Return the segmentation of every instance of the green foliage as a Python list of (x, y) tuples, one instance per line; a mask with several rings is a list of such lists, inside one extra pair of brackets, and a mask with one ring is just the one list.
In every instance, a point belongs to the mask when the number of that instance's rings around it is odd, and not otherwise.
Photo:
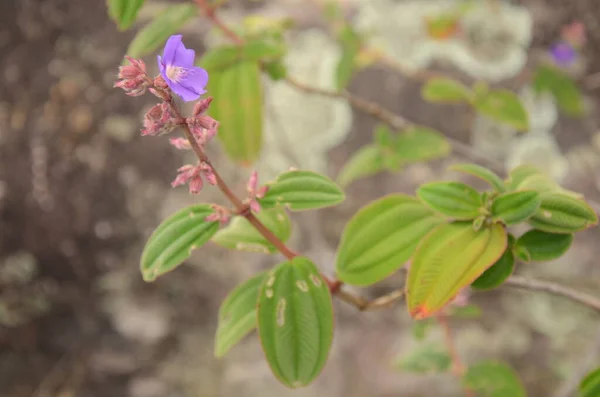
[(451, 152), (451, 147), (444, 135), (437, 131), (427, 127), (418, 126), (414, 126), (408, 128), (397, 135), (395, 146), (395, 152), (402, 164), (407, 164), (437, 159), (447, 155)]
[(474, 219), (480, 215), (480, 210), (483, 204), (481, 195), (473, 188), (465, 184), (458, 182), (435, 182), (422, 185), (417, 191), (417, 195), (421, 201), (434, 210), (449, 217), (456, 219), (465, 220)]
[(597, 368), (588, 374), (581, 382), (579, 388), (579, 397), (596, 397), (600, 396), (600, 368)]
[(562, 256), (568, 250), (572, 243), (573, 239), (573, 234), (561, 234), (549, 233), (539, 230), (533, 229), (520, 236), (516, 243), (515, 251), (521, 260), (527, 263), (531, 261), (548, 261), (556, 259)]
[(510, 234), (508, 237), (508, 245), (503, 255), (489, 268), (470, 285), (475, 289), (482, 290), (487, 290), (496, 288), (503, 284), (513, 273), (515, 266), (515, 260), (513, 251), (514, 239)]
[(584, 201), (559, 193), (545, 193), (540, 197), (542, 198), (540, 207), (528, 221), (531, 226), (542, 231), (553, 233), (561, 233), (568, 234), (584, 230), (598, 224), (598, 218), (594, 210), (587, 205)]
[[(241, 216), (236, 216), (228, 226), (218, 231), (212, 239), (213, 242), (226, 248), (255, 252), (273, 253), (278, 250), (254, 228), (247, 219)], [(259, 212), (256, 216), (268, 229), (284, 243), (290, 238), (292, 229), (292, 224), (286, 212), (283, 208), (273, 208)]]
[(208, 242), (219, 228), (219, 222), (208, 222), (204, 219), (214, 212), (210, 205), (204, 204), (198, 204), (180, 210), (162, 222), (148, 239), (143, 251), (140, 266), (144, 281), (153, 281), (159, 276), (174, 269), (190, 256), (192, 251)]
[(222, 357), (257, 326), (256, 306), (260, 287), (266, 276), (266, 272), (263, 272), (245, 281), (245, 282), (233, 289), (220, 306), (218, 320), (218, 326), (215, 338), (215, 357)]
[(394, 367), (401, 371), (421, 374), (442, 373), (447, 371), (450, 369), (452, 362), (451, 358), (443, 347), (438, 346), (431, 344), (425, 344), (415, 349), (406, 355), (395, 360)]
[(271, 208), (281, 204), (294, 211), (298, 211), (322, 208), (337, 205), (345, 199), (345, 194), (332, 180), (325, 176), (311, 171), (297, 170), (282, 173), (274, 181), (267, 183), (268, 189), (266, 194), (259, 202), (263, 208)]
[(434, 323), (433, 319), (429, 318), (417, 321), (413, 321), (412, 327), (412, 331), (413, 335), (416, 339), (420, 341), (425, 339), (429, 330)]
[(267, 360), (275, 376), (287, 387), (296, 388), (308, 385), (321, 371), (327, 359), (333, 336), (333, 311), (330, 293), (316, 266), (308, 259), (303, 257), (296, 257), (290, 261), (280, 264), (268, 274), (260, 290), (258, 301), (258, 328), (262, 346)]
[(406, 299), (409, 312), (413, 318), (420, 319), (428, 317), (438, 312), (460, 292), (465, 287), (469, 285), (500, 258), (507, 246), (507, 235), (503, 226), (496, 224), (483, 228), (479, 232), (474, 231), (470, 222), (454, 222), (440, 225), (425, 237), (419, 245), (412, 259), (408, 275), (406, 287)]
[(169, 6), (151, 22), (138, 32), (130, 44), (127, 53), (130, 57), (138, 58), (155, 52), (172, 35), (176, 33), (193, 17), (197, 14), (197, 6), (187, 3), (183, 3)]
[(470, 89), (458, 81), (447, 78), (439, 77), (430, 79), (429, 79), (423, 87), (422, 86), (421, 94), (424, 99), (431, 102), (452, 103), (458, 103), (469, 102), (472, 98), (473, 94)]
[(342, 54), (336, 68), (336, 86), (337, 90), (342, 90), (347, 86), (351, 79), (356, 66), (356, 59), (361, 47), (361, 38), (353, 29), (350, 25), (345, 24), (341, 29), (338, 35), (338, 39), (341, 45), (342, 50)]
[(473, 104), (476, 110), (482, 114), (489, 117), (494, 120), (507, 124), (520, 131), (526, 131), (529, 127), (529, 117), (525, 108), (516, 94), (507, 90), (496, 90), (494, 91), (487, 91), (485, 94), (476, 96)]
[(490, 170), (484, 167), (474, 164), (470, 164), (457, 164), (448, 168), (455, 171), (461, 172), (472, 175), (486, 182), (492, 186), (496, 192), (502, 192), (506, 191), (506, 186), (502, 179), (496, 174)]
[(470, 367), (463, 378), (463, 386), (474, 391), (482, 397), (526, 397), (526, 392), (517, 375), (514, 370), (504, 363), (490, 362), (483, 362)]
[(383, 154), (381, 149), (377, 145), (369, 144), (371, 145), (366, 145), (357, 150), (345, 164), (337, 177), (337, 182), (341, 187), (345, 187), (354, 181), (363, 178), (376, 174), (386, 169), (383, 159)]
[(504, 193), (494, 198), (491, 205), (491, 212), (494, 220), (498, 220), (508, 226), (517, 224), (525, 221), (535, 214), (540, 206), (542, 201), (539, 193), (535, 191), (515, 191), (517, 192)]
[(529, 165), (522, 165), (511, 170), (506, 185), (510, 191), (523, 190), (534, 190), (540, 193), (553, 192), (561, 193), (576, 198), (582, 198), (581, 194), (570, 191), (563, 188), (559, 185), (547, 174), (533, 166)]
[(127, 30), (135, 21), (140, 8), (144, 5), (145, 0), (107, 0), (108, 12), (110, 17), (117, 25), (120, 31)]
[(284, 79), (287, 75), (287, 70), (283, 62), (279, 60), (274, 61), (263, 63), (263, 69), (272, 80), (276, 81)]
[(255, 61), (242, 60), (217, 72), (212, 72), (208, 86), (208, 90), (214, 98), (209, 111), (210, 115), (220, 122), (218, 137), (225, 151), (231, 159), (244, 165), (249, 165), (255, 162), (260, 155), (262, 144), (263, 112), (263, 88), (261, 80), (261, 72), (259, 63)]
[(533, 82), (534, 89), (539, 93), (549, 93), (553, 95), (559, 108), (566, 114), (572, 116), (582, 116), (584, 109), (584, 104), (582, 95), (579, 89), (573, 80), (563, 71), (553, 66), (547, 65), (542, 65), (536, 70)]
[(407, 195), (397, 194), (384, 197), (371, 203), (360, 210), (347, 224), (342, 234), (336, 262), (336, 270), (338, 278), (345, 283), (362, 286), (369, 285), (384, 279), (403, 266), (412, 255), (421, 239), (436, 226), (444, 222), (443, 218), (436, 215), (416, 199)]

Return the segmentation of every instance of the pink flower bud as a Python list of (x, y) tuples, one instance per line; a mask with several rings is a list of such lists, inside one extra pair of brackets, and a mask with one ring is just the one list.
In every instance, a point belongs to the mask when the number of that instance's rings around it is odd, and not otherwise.
[(166, 82), (162, 76), (160, 75), (154, 78), (154, 86), (161, 89), (167, 89), (169, 88)]
[(144, 118), (144, 128), (141, 133), (142, 137), (147, 135), (154, 136), (163, 133), (171, 132), (176, 127), (176, 121), (171, 112), (170, 105), (167, 103), (162, 103), (154, 106), (147, 112)]
[(193, 115), (196, 116), (202, 115), (209, 107), (212, 101), (212, 97), (209, 97), (198, 101), (195, 105), (193, 109)]
[(208, 182), (212, 185), (216, 185), (217, 183), (216, 175), (214, 173), (212, 166), (207, 163), (203, 162), (200, 166)]
[(263, 198), (266, 194), (268, 191), (269, 187), (267, 186), (261, 186), (256, 192), (255, 197), (259, 199)]
[(230, 211), (224, 207), (217, 205), (212, 205), (214, 212), (206, 217), (204, 221), (211, 222), (219, 221), (221, 225), (226, 223), (229, 221), (230, 217)]
[(200, 175), (197, 175), (190, 180), (189, 185), (189, 190), (190, 194), (198, 194), (201, 190), (203, 186), (203, 181)]
[(247, 191), (252, 194), (254, 194), (257, 188), (258, 178), (258, 176), (257, 171), (253, 171), (250, 176), (247, 185)]
[(191, 117), (186, 119), (187, 124), (190, 126), (198, 126), (201, 128), (209, 130), (217, 128), (219, 124), (216, 120), (209, 116), (205, 115), (199, 115), (201, 116)]
[(170, 138), (169, 143), (177, 149), (184, 150), (190, 149), (192, 147), (191, 146), (188, 140), (184, 138)]
[(249, 204), (251, 210), (256, 213), (260, 212), (261, 209), (260, 205), (257, 200), (254, 199), (250, 201)]
[(127, 95), (136, 97), (144, 94), (150, 85), (151, 81), (146, 72), (146, 67), (143, 61), (132, 58), (127, 56), (126, 58), (130, 64), (121, 66), (119, 67), (118, 78), (120, 80), (115, 83), (113, 87), (123, 89)]

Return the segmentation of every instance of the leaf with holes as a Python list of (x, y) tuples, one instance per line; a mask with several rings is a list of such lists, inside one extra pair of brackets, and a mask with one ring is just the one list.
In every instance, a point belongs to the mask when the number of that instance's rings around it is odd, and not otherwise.
[(206, 217), (215, 211), (207, 204), (199, 204), (182, 209), (168, 218), (159, 225), (147, 241), (142, 254), (140, 266), (144, 281), (153, 281), (159, 276), (174, 269), (191, 255), (191, 251), (205, 244), (219, 230), (219, 222), (205, 222)]
[(480, 210), (483, 204), (481, 195), (473, 188), (465, 184), (458, 182), (433, 182), (421, 186), (417, 191), (418, 198), (432, 209), (454, 219), (464, 220), (477, 218), (480, 214)]
[(420, 319), (428, 317), (438, 312), (460, 292), (465, 287), (469, 285), (499, 259), (506, 249), (507, 245), (507, 233), (502, 225), (494, 224), (477, 232), (473, 228), (470, 222), (455, 222), (438, 226), (421, 241), (412, 259), (407, 279), (406, 290), (407, 303), (409, 312), (413, 318)]
[(514, 370), (504, 363), (494, 362), (483, 362), (469, 367), (462, 380), (464, 387), (472, 390), (482, 397), (526, 397), (526, 392), (522, 384)]
[(246, 281), (231, 291), (221, 305), (219, 311), (218, 322), (218, 326), (215, 339), (215, 357), (222, 357), (255, 328), (257, 323), (256, 306), (260, 288), (266, 276), (266, 272), (262, 272)]
[(467, 102), (471, 100), (472, 94), (470, 89), (458, 81), (446, 78), (439, 78), (435, 78), (429, 79), (422, 89), (421, 94), (424, 99), (430, 102), (455, 103)]
[[(277, 252), (277, 249), (254, 228), (247, 219), (241, 216), (236, 216), (228, 226), (218, 231), (212, 239), (213, 242), (226, 248), (245, 251), (271, 253)], [(290, 238), (292, 229), (292, 224), (286, 212), (283, 208), (274, 208), (261, 211), (256, 215), (259, 220), (284, 243)]]
[(426, 344), (416, 348), (405, 356), (396, 359), (393, 365), (396, 368), (401, 371), (422, 374), (442, 373), (448, 371), (452, 365), (452, 360), (445, 348), (430, 344)]
[(260, 154), (262, 146), (263, 110), (263, 90), (260, 67), (257, 62), (247, 61), (242, 60), (218, 72), (212, 72), (208, 87), (208, 91), (212, 93), (213, 99), (208, 113), (220, 123), (218, 137), (223, 145), (224, 150), (231, 159), (246, 166), (255, 162)]
[(387, 196), (375, 201), (364, 207), (352, 217), (346, 226), (342, 234), (336, 261), (336, 271), (339, 279), (348, 284), (364, 286), (372, 284), (384, 279), (402, 267), (412, 256), (420, 240), (435, 227), (444, 222), (444, 218), (437, 215), (415, 198), (407, 195), (398, 194)]
[(407, 129), (398, 134), (395, 144), (395, 156), (403, 163), (412, 163), (424, 161), (429, 161), (447, 156), (451, 152), (451, 147), (445, 136), (437, 131), (426, 127), (415, 126)]
[(474, 106), (478, 112), (495, 120), (509, 125), (518, 130), (523, 131), (528, 130), (529, 126), (528, 114), (525, 108), (516, 94), (507, 90), (491, 91), (482, 96), (476, 98)]
[(495, 221), (500, 221), (508, 226), (517, 224), (527, 220), (537, 211), (541, 204), (541, 198), (539, 193), (535, 191), (518, 191), (516, 192), (504, 193), (494, 198), (491, 207), (491, 212)]
[(128, 29), (135, 21), (139, 11), (146, 0), (107, 0), (108, 10), (110, 18), (115, 21), (120, 31)]
[(542, 231), (553, 233), (559, 233), (568, 234), (584, 230), (597, 224), (598, 220), (597, 216), (593, 209), (583, 201), (560, 193), (546, 193), (542, 195), (542, 199), (540, 207), (528, 221), (531, 226)]
[(345, 164), (337, 177), (337, 182), (341, 187), (345, 187), (359, 179), (374, 175), (385, 170), (386, 169), (382, 158), (382, 154), (380, 148), (375, 145), (365, 145), (355, 152)]
[(128, 47), (127, 54), (135, 59), (155, 52), (159, 47), (163, 45), (170, 36), (176, 33), (193, 17), (197, 14), (197, 8), (192, 4), (178, 4), (169, 6), (162, 12), (151, 22), (138, 32)]
[(488, 169), (475, 164), (465, 164), (457, 164), (448, 168), (455, 171), (460, 172), (472, 175), (486, 182), (495, 189), (495, 191), (502, 193), (502, 192), (506, 191), (506, 187), (504, 181), (496, 174), (492, 171)]
[(556, 259), (562, 256), (571, 246), (573, 239), (573, 234), (562, 234), (550, 233), (535, 229), (527, 232), (517, 239), (515, 250), (520, 259), (525, 262), (536, 261), (548, 261)]
[(513, 273), (515, 266), (515, 260), (513, 251), (514, 241), (514, 237), (510, 235), (508, 237), (508, 245), (503, 255), (489, 268), (471, 284), (472, 288), (480, 290), (488, 290), (496, 288), (503, 284)]
[(333, 338), (333, 313), (331, 297), (328, 287), (316, 267), (308, 258), (296, 257), (290, 261), (280, 264), (269, 273), (262, 285), (258, 300), (258, 329), (263, 350), (274, 375), (287, 387), (296, 388), (308, 385), (321, 371), (327, 360)]
[(596, 397), (600, 396), (600, 368), (597, 368), (584, 377), (579, 386), (579, 397)]
[(268, 190), (264, 197), (258, 200), (263, 208), (270, 208), (280, 205), (287, 206), (290, 210), (297, 211), (322, 208), (337, 205), (345, 199), (345, 194), (332, 180), (325, 176), (311, 171), (299, 170), (289, 171), (279, 175), (276, 180), (268, 183)]

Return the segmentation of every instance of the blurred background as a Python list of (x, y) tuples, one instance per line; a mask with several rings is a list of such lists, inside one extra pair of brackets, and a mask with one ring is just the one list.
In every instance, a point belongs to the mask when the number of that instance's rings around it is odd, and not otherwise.
[[(140, 138), (141, 118), (154, 101), (151, 97), (130, 98), (112, 87), (118, 66), (136, 30), (172, 2), (148, 0), (133, 31), (119, 32), (108, 17), (104, 0), (1, 0), (0, 5), (0, 397), (172, 397), (291, 396), (374, 397), (461, 396), (460, 385), (451, 375), (415, 374), (399, 371), (396, 361), (411, 354), (419, 343), (403, 303), (385, 311), (362, 313), (336, 300), (336, 332), (330, 360), (318, 380), (308, 388), (290, 391), (274, 380), (253, 333), (221, 360), (212, 355), (218, 307), (229, 290), (249, 276), (278, 262), (281, 257), (231, 251), (210, 244), (197, 251), (182, 267), (150, 284), (142, 282), (138, 267), (143, 242), (162, 219), (183, 206), (199, 201), (224, 203), (218, 191), (209, 186), (198, 198), (189, 196), (186, 189), (169, 187), (178, 167), (190, 161), (187, 155), (170, 147), (164, 138)], [(600, 203), (600, 112), (600, 10), (596, 0), (479, 1), (467, 27), (467, 34), (452, 47), (430, 46), (418, 25), (432, 8), (443, 8), (453, 0), (343, 0), (344, 10), (355, 25), (372, 32), (371, 45), (385, 49), (390, 59), (364, 68), (350, 81), (349, 91), (379, 103), (414, 122), (423, 123), (465, 143), (506, 169), (531, 162), (549, 171), (564, 187), (581, 192), (593, 203)], [(481, 314), (453, 319), (459, 351), (467, 363), (490, 357), (505, 360), (517, 370), (531, 397), (569, 397), (585, 372), (600, 364), (600, 322), (598, 316), (575, 304), (543, 294), (501, 288), (496, 291), (471, 295), (470, 302), (481, 309)], [(377, 121), (352, 109), (348, 103), (299, 92), (281, 83), (266, 82), (265, 148), (258, 166), (263, 182), (292, 166), (311, 168), (334, 177), (353, 152), (370, 141)], [(340, 207), (294, 216), (294, 230), (290, 245), (333, 274), (335, 251), (343, 225), (363, 204), (390, 192), (413, 193), (418, 184), (457, 177), (445, 170), (450, 163), (469, 160), (453, 153), (446, 158), (359, 180), (348, 187), (348, 198)], [(295, 0), (229, 1), (221, 14), (226, 23), (235, 24), (248, 16), (293, 18), (288, 63), (290, 75), (316, 86), (333, 89), (333, 70), (340, 56), (340, 46), (331, 38), (318, 1)], [(530, 113), (532, 130), (524, 135), (473, 114), (465, 105), (428, 105), (420, 96), (421, 81), (402, 72), (403, 68), (429, 68), (468, 82), (480, 79), (519, 92)], [(584, 95), (585, 115), (577, 118), (564, 116), (551, 100), (531, 97), (529, 84), (532, 67), (552, 55), (549, 51), (565, 26), (577, 21), (585, 26), (586, 42), (568, 70)], [(518, 266), (517, 273), (560, 282), (593, 293), (600, 287), (598, 229), (578, 234), (569, 253), (554, 262)], [(206, 19), (197, 17), (182, 28), (186, 45), (199, 53), (219, 40)], [(242, 192), (250, 170), (233, 166), (214, 142), (210, 148), (213, 162), (235, 190)], [(374, 297), (402, 285), (402, 274), (359, 293)], [(432, 343), (441, 342), (441, 332), (433, 327), (426, 337)], [(157, 71), (153, 55), (145, 58), (153, 74)]]

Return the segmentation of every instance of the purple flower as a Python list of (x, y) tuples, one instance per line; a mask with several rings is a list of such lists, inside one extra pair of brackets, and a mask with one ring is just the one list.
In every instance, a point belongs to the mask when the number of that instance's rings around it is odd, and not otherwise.
[(158, 65), (162, 76), (170, 88), (186, 102), (193, 101), (197, 99), (206, 92), (205, 87), (208, 82), (208, 75), (207, 71), (199, 67), (194, 67), (195, 51), (190, 49), (186, 49), (182, 42), (182, 35), (172, 35), (167, 41), (165, 45), (162, 57), (158, 55)]
[(568, 66), (574, 62), (577, 57), (577, 53), (575, 49), (569, 44), (565, 42), (559, 42), (552, 46), (550, 50), (550, 53), (554, 62), (558, 65), (563, 67)]

